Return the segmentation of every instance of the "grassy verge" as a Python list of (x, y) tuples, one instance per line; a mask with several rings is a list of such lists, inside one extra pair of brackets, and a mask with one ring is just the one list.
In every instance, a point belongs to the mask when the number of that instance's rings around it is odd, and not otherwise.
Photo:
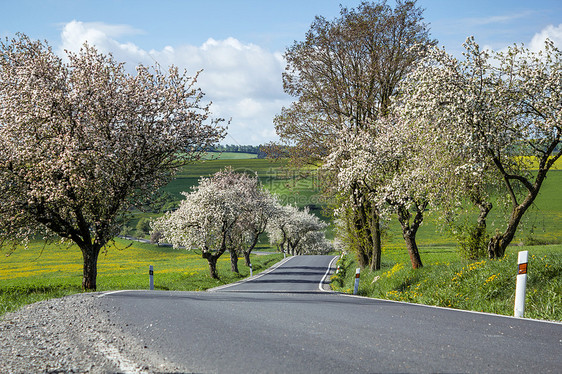
[[(197, 254), (183, 250), (121, 240), (116, 240), (115, 245), (109, 248), (106, 253), (101, 254), (98, 264), (98, 291), (129, 289), (148, 289), (148, 267), (153, 264), (155, 289), (160, 290), (174, 290), (195, 291), (204, 290), (237, 281), (249, 275), (249, 269), (243, 263), (243, 259), (239, 263), (239, 274), (230, 272), (230, 262), (228, 254), (222, 256), (218, 264), (219, 280), (211, 279), (208, 274), (207, 261)], [(81, 292), (81, 278), (82, 268), (80, 251), (76, 246), (44, 245), (40, 243), (32, 243), (28, 249), (20, 248), (7, 257), (3, 255), (0, 261), (0, 315), (17, 309), (26, 304)], [(256, 273), (267, 269), (282, 258), (282, 254), (252, 256), (253, 269)]]
[[(499, 260), (468, 261), (460, 259), (455, 250), (447, 248), (425, 248), (420, 252), (425, 266), (417, 270), (412, 270), (407, 254), (403, 251), (386, 251), (383, 255), (384, 262), (381, 270), (375, 271), (364, 270), (361, 274), (360, 281), (359, 294), (365, 296), (398, 301), (402, 301), (460, 309), (487, 312), (506, 315), (513, 315), (517, 262), (517, 251), (528, 250), (530, 255), (525, 313), (525, 317), (548, 320), (562, 321), (562, 245), (544, 246), (510, 247), (505, 257)], [(352, 255), (342, 256), (338, 264), (341, 270), (340, 274), (332, 276), (332, 288), (337, 291), (349, 293), (353, 291), (356, 263)]]

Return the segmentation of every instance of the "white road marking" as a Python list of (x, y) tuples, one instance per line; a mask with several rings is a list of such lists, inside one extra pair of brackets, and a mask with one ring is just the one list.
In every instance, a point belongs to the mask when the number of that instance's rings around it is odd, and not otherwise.
[(323, 287), (323, 285), (325, 281), (328, 276), (333, 264), (339, 257), (340, 256), (335, 256), (330, 262), (327, 269), (325, 274), (319, 284), (319, 287), (320, 291), (327, 292), (334, 292), (331, 290), (325, 290)]

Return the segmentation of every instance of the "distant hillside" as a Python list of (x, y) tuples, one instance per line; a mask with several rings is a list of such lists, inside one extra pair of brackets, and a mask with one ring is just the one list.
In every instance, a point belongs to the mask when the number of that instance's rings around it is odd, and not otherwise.
[(211, 152), (207, 152), (206, 156), (203, 158), (206, 160), (210, 160), (217, 159), (226, 160), (249, 159), (254, 159), (258, 158), (258, 155), (253, 153), (233, 152), (219, 152), (213, 151)]

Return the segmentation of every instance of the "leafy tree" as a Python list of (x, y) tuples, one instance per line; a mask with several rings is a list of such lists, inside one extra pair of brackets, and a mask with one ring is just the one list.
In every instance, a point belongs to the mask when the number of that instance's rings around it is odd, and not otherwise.
[(142, 217), (138, 222), (136, 227), (136, 231), (138, 236), (143, 237), (150, 234), (150, 219), (145, 217)]
[(276, 197), (262, 187), (257, 175), (251, 176), (245, 172), (236, 174), (238, 178), (237, 184), (244, 185), (244, 192), (243, 201), (240, 206), (240, 214), (239, 218), (227, 237), (230, 244), (231, 268), (232, 272), (238, 272), (238, 266), (237, 264), (239, 255), (243, 255), (246, 266), (251, 266), (250, 256), (252, 251), (258, 243), (261, 236), (266, 232), (266, 228), (271, 218), (277, 210), (278, 204)]
[(273, 217), (277, 214), (279, 208), (279, 204), (276, 197), (259, 185), (259, 181), (256, 175), (255, 179), (256, 183), (256, 188), (250, 192), (253, 194), (247, 202), (246, 208), (248, 208), (247, 214), (243, 216), (239, 223), (240, 237), (240, 243), (239, 248), (244, 256), (246, 266), (251, 266), (250, 257), (251, 253), (259, 241), (261, 236), (266, 232), (268, 225)]
[(211, 278), (219, 279), (216, 267), (217, 261), (226, 251), (230, 251), (232, 270), (237, 272), (237, 265), (239, 249), (247, 230), (248, 215), (253, 215), (254, 203), (253, 198), (260, 193), (258, 177), (251, 177), (246, 174), (234, 172), (230, 167), (207, 178), (201, 178), (198, 185), (189, 193), (184, 192), (185, 199), (180, 202), (180, 206), (176, 211), (168, 213), (153, 223), (153, 231), (161, 232), (164, 239), (168, 241), (176, 247), (183, 246), (189, 250), (194, 249), (200, 249), (203, 258), (207, 259)]
[[(515, 234), (521, 218), (534, 201), (548, 172), (554, 163), (562, 154), (560, 148), (562, 133), (561, 115), (562, 107), (562, 53), (548, 40), (543, 51), (534, 53), (522, 47), (512, 46), (505, 52), (495, 53), (481, 50), (472, 37), (465, 44), (464, 60), (458, 61), (443, 50), (433, 49), (406, 82), (404, 100), (405, 108), (427, 128), (431, 128), (440, 133), (445, 144), (449, 144), (448, 137), (454, 133), (460, 138), (464, 138), (463, 146), (469, 156), (456, 169), (492, 170), (502, 184), (511, 206), (505, 230), (494, 235), (488, 243), (488, 254), (490, 258), (502, 257)], [(538, 170), (531, 172), (530, 162), (538, 161)]]
[[(341, 8), (340, 17), (331, 21), (319, 16), (315, 19), (303, 42), (295, 42), (285, 53), (287, 65), (283, 78), (285, 92), (297, 99), (289, 107), (285, 107), (275, 119), (276, 130), (282, 141), (291, 146), (289, 150), (294, 164), (322, 163), (334, 149), (339, 132), (345, 129), (364, 130), (374, 125), (377, 118), (387, 115), (391, 99), (396, 93), (397, 85), (411, 69), (413, 62), (419, 58), (419, 50), (436, 43), (429, 38), (428, 28), (423, 22), (422, 11), (415, 2), (398, 0), (393, 9), (384, 1), (376, 3), (363, 1), (356, 9)], [(365, 196), (369, 194), (356, 183), (349, 196), (341, 196), (332, 180), (328, 178), (326, 187), (344, 200), (350, 197), (357, 199), (346, 214), (347, 227), (358, 237), (355, 249), (361, 266), (371, 265), (374, 270), (380, 266), (380, 230), (379, 213), (373, 203)], [(335, 174), (338, 170), (338, 164), (333, 162)]]
[(17, 38), (0, 42), (0, 183), (0, 233), (3, 243), (16, 244), (37, 234), (49, 237), (58, 237), (75, 242), (82, 251), (84, 264), (82, 287), (86, 290), (96, 290), (97, 260), (101, 249), (118, 233), (123, 222), (122, 216), (133, 206), (143, 204), (151, 194), (169, 181), (179, 167), (200, 158), (200, 152), (223, 137), (224, 131), (216, 120), (210, 120), (210, 106), (202, 103), (203, 94), (195, 85), (197, 77), (190, 77), (173, 66), (167, 73), (139, 65), (134, 76), (125, 72), (125, 65), (85, 44), (78, 54), (67, 52), (68, 62), (57, 56), (46, 43), (31, 40), (23, 34)]
[[(416, 242), (416, 234), (423, 221), (423, 213), (429, 202), (427, 186), (432, 176), (428, 173), (421, 159), (420, 147), (424, 134), (415, 131), (397, 117), (390, 115), (377, 120), (377, 124), (370, 129), (360, 130), (343, 130), (338, 137), (338, 145), (329, 156), (324, 168), (330, 169), (334, 162), (339, 164), (337, 176), (338, 189), (348, 198), (336, 212), (340, 216), (345, 216), (345, 212), (357, 203), (357, 197), (352, 192), (358, 188), (366, 192), (365, 197), (370, 200), (383, 219), (395, 213), (401, 225), (403, 235), (413, 268), (420, 268), (422, 264)], [(353, 236), (347, 240), (357, 240)], [(372, 129), (377, 129), (376, 135)]]
[(324, 235), (324, 231), (327, 225), (314, 215), (310, 213), (308, 207), (301, 211), (296, 207), (291, 205), (287, 205), (281, 207), (271, 221), (267, 228), (268, 235), (272, 244), (276, 244), (280, 250), (293, 255), (298, 255), (323, 252), (329, 247)]

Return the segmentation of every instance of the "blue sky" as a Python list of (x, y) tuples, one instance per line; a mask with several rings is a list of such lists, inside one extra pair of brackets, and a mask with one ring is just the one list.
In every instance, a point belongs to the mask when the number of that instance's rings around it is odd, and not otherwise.
[[(191, 73), (204, 69), (199, 82), (208, 99), (213, 101), (213, 111), (219, 116), (233, 119), (225, 143), (258, 144), (276, 139), (272, 122), (273, 116), (292, 101), (282, 92), (281, 73), (284, 67), (282, 52), (296, 40), (302, 40), (316, 14), (331, 19), (339, 15), (339, 6), (356, 7), (361, 0), (183, 0), (134, 0), (0, 0), (0, 34), (3, 38), (22, 31), (34, 39), (45, 39), (62, 55), (63, 49), (76, 50), (86, 40), (104, 52), (112, 52), (117, 59), (126, 61), (132, 66), (138, 63), (153, 64), (156, 60), (160, 65), (175, 64)], [(418, 0), (418, 4), (425, 9), (424, 18), (430, 25), (432, 36), (451, 53), (459, 55), (466, 37), (473, 35), (482, 46), (494, 49), (502, 49), (512, 43), (522, 43), (537, 49), (546, 36), (552, 39), (562, 48), (562, 0), (473, 0), (469, 1), (439, 0)]]

